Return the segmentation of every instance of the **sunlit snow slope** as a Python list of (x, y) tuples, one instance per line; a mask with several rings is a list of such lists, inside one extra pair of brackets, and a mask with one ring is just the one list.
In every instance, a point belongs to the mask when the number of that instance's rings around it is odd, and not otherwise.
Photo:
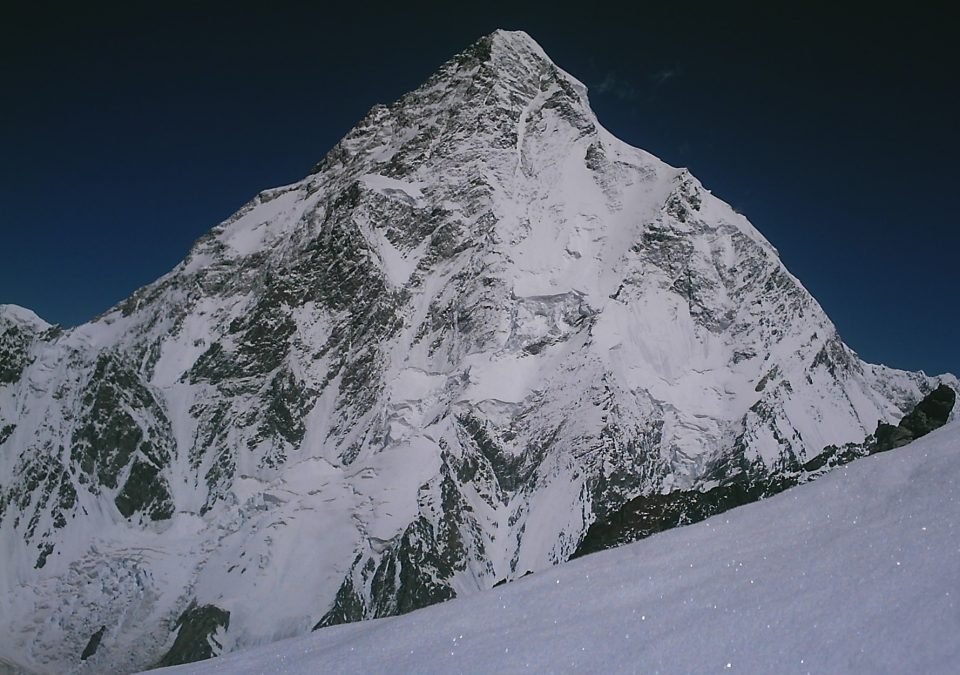
[(170, 671), (180, 673), (488, 673), (606, 672), (681, 673), (743, 672), (756, 673), (956, 673), (960, 657), (960, 435), (960, 424), (954, 423), (902, 449), (858, 461), (817, 481), (688, 527), (676, 529), (615, 550), (599, 553), (492, 590), (399, 617), (324, 629), (312, 635)]

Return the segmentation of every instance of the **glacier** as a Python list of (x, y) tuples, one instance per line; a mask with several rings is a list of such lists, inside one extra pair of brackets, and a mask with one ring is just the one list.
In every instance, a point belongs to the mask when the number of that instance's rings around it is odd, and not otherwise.
[(126, 672), (221, 654), (306, 633), (313, 628), (398, 614), (479, 591), (569, 560), (589, 527), (637, 496), (703, 489), (743, 478), (797, 472), (831, 446), (860, 442), (882, 423), (895, 423), (938, 384), (960, 388), (954, 375), (928, 376), (865, 363), (842, 340), (828, 317), (755, 228), (690, 174), (614, 138), (590, 110), (586, 86), (558, 67), (524, 32), (496, 31), (449, 60), (419, 88), (388, 106), (377, 105), (300, 182), (264, 191), (198, 241), (178, 267), (87, 324), (64, 330), (19, 307), (0, 305), (0, 657), (31, 672)]
[(960, 626), (960, 566), (956, 565), (960, 517), (960, 423), (954, 423), (896, 452), (863, 459), (812, 483), (699, 523), (570, 563), (490, 591), (401, 616), (341, 626), (203, 663), (158, 671), (172, 674), (318, 673), (450, 673), (704, 672), (793, 673), (955, 673), (960, 651), (956, 636)]

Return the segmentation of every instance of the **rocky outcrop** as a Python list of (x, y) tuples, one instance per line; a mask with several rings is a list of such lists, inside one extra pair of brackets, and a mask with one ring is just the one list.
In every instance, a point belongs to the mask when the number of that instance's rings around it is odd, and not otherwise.
[(230, 613), (212, 605), (197, 606), (195, 601), (182, 613), (175, 624), (176, 638), (169, 650), (157, 663), (157, 667), (164, 667), (208, 659), (220, 653), (222, 646), (217, 639), (218, 633), (229, 629)]
[(630, 500), (621, 507), (590, 525), (572, 558), (634, 542), (665, 530), (700, 521), (728, 510), (772, 496), (797, 485), (818, 478), (826, 472), (861, 457), (898, 448), (944, 425), (948, 420), (956, 399), (955, 389), (941, 383), (937, 388), (923, 398), (896, 426), (880, 423), (876, 432), (859, 443), (851, 443), (839, 448), (829, 445), (819, 454), (804, 464), (801, 471), (776, 474), (741, 474), (735, 478), (703, 489), (677, 491), (664, 494), (644, 495)]
[(948, 420), (956, 400), (956, 392), (950, 387), (941, 383), (934, 391), (929, 394), (907, 415), (895, 426), (880, 422), (874, 435), (876, 451), (884, 451), (902, 446), (944, 425)]

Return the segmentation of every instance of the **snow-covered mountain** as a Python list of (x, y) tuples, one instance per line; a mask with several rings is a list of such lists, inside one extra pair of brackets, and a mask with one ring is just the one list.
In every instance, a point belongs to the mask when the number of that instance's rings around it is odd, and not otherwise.
[(939, 382), (959, 388), (953, 375), (936, 378), (864, 363), (842, 342), (829, 319), (750, 223), (688, 174), (616, 139), (598, 124), (581, 83), (557, 67), (526, 34), (497, 31), (450, 60), (427, 82), (389, 107), (377, 106), (301, 182), (263, 192), (199, 241), (176, 269), (89, 324), (64, 331), (15, 306), (0, 309), (0, 656), (40, 672), (128, 671), (274, 641), (324, 625), (390, 615), (480, 590), (569, 559), (589, 526), (639, 495), (705, 488), (741, 477), (796, 472), (830, 446), (861, 441), (882, 422), (896, 422)]
[(960, 655), (960, 567), (957, 563), (960, 528), (960, 424), (954, 423), (902, 450), (866, 459), (812, 484), (703, 522), (544, 572), (497, 589), (399, 617), (327, 628), (314, 634), (169, 671), (213, 675), (347, 673), (722, 673), (955, 673)]

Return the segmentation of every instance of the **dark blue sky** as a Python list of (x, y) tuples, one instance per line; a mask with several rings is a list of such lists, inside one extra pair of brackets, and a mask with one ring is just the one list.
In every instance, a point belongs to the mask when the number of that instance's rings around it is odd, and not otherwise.
[(237, 209), (260, 189), (297, 180), (377, 102), (389, 102), (421, 83), (438, 65), (481, 35), (499, 27), (529, 31), (559, 65), (588, 84), (598, 118), (616, 135), (696, 174), (707, 187), (742, 211), (778, 248), (784, 261), (823, 305), (848, 343), (866, 359), (905, 368), (960, 372), (960, 326), (956, 288), (960, 234), (956, 207), (960, 109), (951, 25), (946, 16), (914, 9), (787, 10), (736, 5), (706, 10), (691, 3), (642, 3), (615, 12), (597, 3), (503, 10), (490, 3), (429, 13), (368, 2), (333, 11), (318, 3), (207, 4), (138, 3), (138, 8), (76, 3), (6, 11), (0, 35), (0, 299), (29, 307), (50, 321), (71, 325), (87, 320), (172, 268), (201, 234)]

